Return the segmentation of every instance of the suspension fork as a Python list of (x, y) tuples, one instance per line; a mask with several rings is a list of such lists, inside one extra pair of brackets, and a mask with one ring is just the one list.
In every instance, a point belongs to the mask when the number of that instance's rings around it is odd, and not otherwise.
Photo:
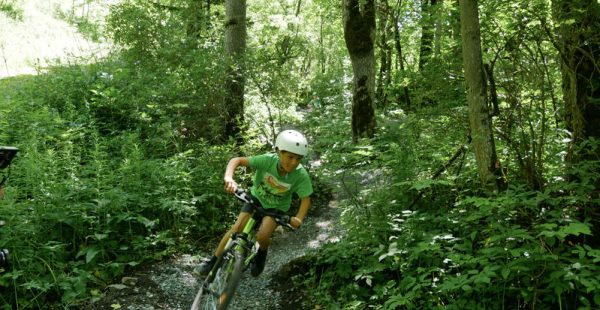
[[(237, 247), (242, 247), (250, 250), (253, 244), (247, 244), (254, 241), (254, 225), (256, 224), (256, 220), (254, 218), (250, 217), (247, 222), (242, 231), (242, 232), (233, 233), (224, 247), (225, 251), (233, 247), (236, 250), (241, 249)], [(240, 242), (236, 240), (243, 240)], [(232, 244), (235, 242), (237, 244)]]
[(245, 248), (245, 252), (244, 265), (247, 266), (256, 254), (252, 249), (255, 243), (255, 227), (257, 223), (253, 214), (248, 220), (242, 232), (246, 237), (244, 244), (240, 244), (237, 246), (242, 246)]

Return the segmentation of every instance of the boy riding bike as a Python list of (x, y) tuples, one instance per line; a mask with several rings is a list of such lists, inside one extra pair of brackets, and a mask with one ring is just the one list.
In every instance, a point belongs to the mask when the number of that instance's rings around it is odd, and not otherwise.
[[(283, 214), (289, 210), (293, 192), (300, 197), (300, 206), (296, 215), (290, 219), (290, 224), (295, 228), (301, 226), (311, 204), (310, 197), (313, 191), (311, 180), (305, 168), (299, 162), (308, 153), (308, 144), (306, 139), (300, 132), (293, 130), (284, 130), (277, 136), (275, 144), (277, 154), (269, 154), (247, 157), (236, 157), (229, 160), (224, 176), (225, 190), (230, 193), (234, 193), (238, 186), (233, 177), (236, 168), (240, 166), (249, 167), (255, 170), (251, 193), (260, 203), (263, 208), (271, 211), (275, 210)], [(269, 216), (265, 216), (256, 235), (259, 246), (258, 252), (251, 264), (251, 274), (256, 277), (263, 271), (271, 236), (277, 225), (274, 219)], [(233, 233), (240, 232), (250, 217), (251, 206), (245, 205), (242, 209), (233, 227), (224, 235), (213, 256), (209, 261), (203, 263), (196, 269), (196, 273), (203, 275), (207, 274), (221, 255), (229, 239)]]

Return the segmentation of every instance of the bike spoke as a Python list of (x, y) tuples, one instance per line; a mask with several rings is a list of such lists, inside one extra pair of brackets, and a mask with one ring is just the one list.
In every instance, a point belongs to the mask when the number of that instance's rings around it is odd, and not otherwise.
[(244, 264), (246, 259), (244, 244), (231, 247), (223, 253), (222, 259), (220, 259), (215, 267), (217, 269), (210, 272), (196, 298), (191, 309), (196, 309), (211, 310), (221, 309), (228, 306), (231, 302), (245, 268)]

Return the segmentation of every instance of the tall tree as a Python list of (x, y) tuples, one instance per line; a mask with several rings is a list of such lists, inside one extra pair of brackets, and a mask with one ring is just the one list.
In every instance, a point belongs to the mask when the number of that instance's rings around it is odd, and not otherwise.
[(389, 22), (391, 14), (389, 5), (387, 0), (382, 0), (378, 11), (379, 15), (379, 25), (380, 25), (378, 33), (379, 41), (378, 45), (379, 47), (380, 65), (376, 96), (379, 108), (385, 108), (387, 105), (386, 87), (387, 89), (391, 83), (392, 53), (392, 48), (388, 43), (387, 33), (393, 33), (393, 27), (396, 26)]
[(374, 47), (376, 21), (375, 20), (375, 7), (374, 0), (344, 0), (343, 5), (343, 21), (344, 35), (346, 46), (350, 55), (353, 71), (352, 127), (353, 139), (355, 141), (362, 137), (373, 137), (376, 125), (374, 110), (375, 66)]
[(421, 0), (421, 14), (421, 38), (419, 60), (419, 69), (423, 69), (425, 65), (431, 56), (433, 51), (433, 47), (434, 31), (436, 25), (435, 20), (434, 7), (437, 3), (437, 0)]
[[(565, 119), (567, 127), (572, 133), (572, 145), (567, 158), (570, 163), (579, 161), (587, 158), (578, 158), (574, 156), (573, 147), (581, 143), (584, 139), (593, 138), (600, 139), (600, 82), (600, 70), (598, 65), (600, 61), (600, 5), (597, 1), (587, 0), (559, 0), (553, 2), (554, 17), (559, 31), (559, 40), (558, 47), (561, 59), (563, 97), (565, 105)], [(600, 158), (600, 148), (597, 148), (592, 158), (596, 159)]]
[(226, 0), (226, 7), (225, 34), (225, 50), (227, 62), (227, 74), (225, 84), (225, 138), (231, 137), (235, 137), (239, 138), (240, 126), (243, 122), (244, 114), (245, 63), (244, 59), (246, 44), (246, 0)]
[(485, 187), (491, 189), (495, 180), (494, 174), (497, 170), (497, 157), (491, 124), (491, 120), (488, 108), (482, 58), (481, 45), (481, 39), (477, 0), (459, 0), (463, 58), (463, 62), (467, 91), (467, 96), (469, 111), (469, 118), (472, 142), (474, 150), (480, 178)]
[[(591, 138), (600, 139), (600, 69), (598, 65), (600, 57), (600, 4), (593, 0), (578, 0), (572, 1), (558, 0), (553, 2), (554, 17), (559, 31), (559, 40), (558, 47), (561, 58), (562, 82), (566, 126), (571, 133), (571, 143), (566, 160), (567, 166), (588, 160), (596, 161), (600, 160), (600, 147), (588, 147), (585, 152), (578, 154), (574, 150), (582, 145), (584, 141)], [(592, 235), (597, 236), (600, 232), (600, 211), (596, 205), (592, 204), (582, 208), (582, 214), (589, 216), (592, 227)], [(590, 173), (592, 176), (600, 173), (596, 164)], [(600, 241), (598, 237), (589, 239), (593, 245), (598, 245)], [(600, 186), (600, 180), (596, 176), (594, 184), (597, 190)]]
[[(396, 49), (397, 55), (397, 62), (399, 65), (401, 72), (405, 72), (405, 61), (401, 42), (400, 37), (400, 22), (399, 17), (401, 13), (399, 9), (393, 13), (393, 23), (394, 31), (393, 29), (394, 39), (394, 45)], [(403, 93), (399, 100), (404, 103), (407, 109), (411, 109), (411, 104), (409, 91), (408, 86), (404, 85), (403, 88)], [(397, 6), (400, 7), (403, 1), (399, 0)]]

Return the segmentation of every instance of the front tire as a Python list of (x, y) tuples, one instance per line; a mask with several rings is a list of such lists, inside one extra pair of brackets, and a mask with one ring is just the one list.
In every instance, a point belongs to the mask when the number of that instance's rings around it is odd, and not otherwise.
[(231, 253), (227, 251), (223, 253), (223, 259), (219, 259), (217, 263), (202, 285), (195, 297), (191, 310), (225, 310), (230, 303), (240, 282), (244, 267), (244, 260), (245, 254), (241, 246), (238, 250), (234, 249)]
[(232, 300), (236, 290), (239, 285), (243, 273), (244, 267), (244, 260), (245, 256), (244, 251), (241, 247), (233, 252), (234, 255), (227, 268), (225, 283), (225, 290), (222, 291), (219, 300), (220, 303), (218, 309), (221, 310), (225, 310)]

